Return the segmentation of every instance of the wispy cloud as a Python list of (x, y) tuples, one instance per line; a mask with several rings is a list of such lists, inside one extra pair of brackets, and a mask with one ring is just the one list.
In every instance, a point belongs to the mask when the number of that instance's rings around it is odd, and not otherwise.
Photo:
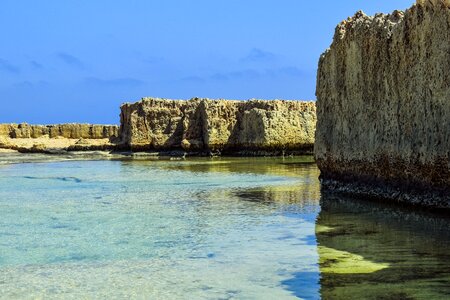
[(276, 60), (277, 56), (274, 53), (257, 48), (253, 48), (248, 54), (240, 59), (241, 62), (265, 62), (272, 61)]
[(44, 66), (40, 63), (34, 60), (32, 60), (31, 62), (30, 60), (30, 65), (31, 65), (33, 69), (39, 70), (44, 68)]
[(70, 54), (63, 52), (59, 52), (58, 54), (57, 52), (57, 57), (61, 60), (68, 65), (82, 69), (86, 68), (85, 67), (82, 61), (78, 58)]
[(107, 79), (103, 79), (95, 77), (88, 77), (86, 78), (85, 79), (85, 83), (90, 84), (88, 85), (107, 87), (137, 87), (142, 85), (146, 83), (145, 82), (141, 80), (134, 78), (127, 77), (121, 78)]
[(147, 64), (152, 64), (159, 63), (164, 61), (164, 58), (160, 57), (152, 57), (146, 56), (148, 57), (144, 57), (140, 60), (143, 62)]
[(260, 77), (261, 77), (262, 74), (258, 71), (253, 69), (247, 69), (245, 70), (240, 70), (228, 72), (220, 72), (216, 73), (211, 76), (210, 75), (210, 79), (221, 81), (227, 80), (242, 79), (254, 79)]
[(20, 73), (20, 68), (12, 64), (8, 61), (0, 58), (0, 70), (9, 73), (16, 74)]
[(179, 79), (184, 82), (197, 83), (201, 83), (205, 81), (205, 79), (199, 76), (189, 76)]
[(266, 70), (266, 74), (273, 77), (278, 77), (282, 76), (289, 77), (302, 77), (304, 74), (304, 72), (300, 69), (297, 67), (293, 66), (289, 66), (287, 67), (283, 67), (272, 69), (268, 69)]
[(41, 87), (45, 87), (49, 85), (50, 84), (46, 81), (42, 80), (33, 82), (26, 80), (27, 81), (23, 81), (12, 84), (13, 89), (14, 88), (18, 88), (22, 89), (27, 88)]
[(32, 82), (28, 81), (20, 81), (22, 82), (14, 83), (12, 86), (15, 88), (23, 89), (24, 88), (31, 88), (35, 85)]
[(261, 70), (253, 69), (247, 69), (231, 71), (219, 72), (213, 74), (209, 76), (204, 77), (196, 76), (190, 76), (179, 79), (182, 81), (197, 83), (204, 82), (208, 80), (216, 81), (247, 80), (254, 80), (264, 78), (284, 78), (293, 77), (295, 78), (304, 76), (306, 74), (301, 69), (295, 66), (287, 66), (283, 67)]

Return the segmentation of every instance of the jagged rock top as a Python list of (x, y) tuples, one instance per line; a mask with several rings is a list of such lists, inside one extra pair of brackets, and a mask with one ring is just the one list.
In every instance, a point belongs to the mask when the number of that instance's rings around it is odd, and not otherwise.
[(228, 106), (235, 106), (245, 110), (251, 108), (259, 108), (282, 111), (303, 108), (307, 108), (315, 110), (315, 102), (311, 100), (307, 101), (299, 100), (263, 100), (259, 99), (239, 100), (219, 99), (201, 98), (195, 97), (187, 100), (177, 99), (171, 99), (151, 97), (143, 97), (140, 101), (132, 103), (126, 103), (122, 104), (121, 108), (135, 108), (139, 107), (147, 109), (155, 109), (156, 107), (165, 108), (173, 108), (188, 105), (199, 105), (200, 103), (209, 104), (218, 104)]
[(392, 14), (377, 14), (374, 16), (370, 16), (366, 15), (363, 11), (358, 11), (354, 16), (347, 19), (341, 22), (336, 28), (334, 38), (334, 43), (344, 39), (348, 35), (361, 33), (362, 34), (367, 34), (367, 30), (372, 31), (380, 32), (383, 36), (389, 37), (397, 24), (403, 21), (405, 13), (399, 10), (395, 10)]
[(122, 143), (125, 148), (130, 148), (137, 151), (159, 149), (167, 150), (178, 149), (189, 151), (227, 151), (235, 153), (241, 151), (270, 151), (274, 153), (286, 150), (299, 151), (310, 151), (314, 142), (314, 137), (316, 118), (315, 102), (311, 102), (288, 100), (260, 100), (252, 99), (248, 101), (200, 98), (193, 98), (189, 100), (173, 100), (158, 98), (144, 98), (138, 102), (131, 104), (127, 103), (121, 106), (121, 125), (120, 134)]
[(254, 101), (258, 102), (269, 103), (277, 101), (286, 102), (313, 102), (313, 100), (284, 100), (280, 99), (266, 100), (253, 98), (246, 100), (225, 99), (221, 98), (204, 98), (196, 97), (189, 99), (173, 99), (154, 97), (143, 97), (140, 101), (134, 102), (128, 102), (121, 104), (124, 105), (131, 105), (146, 102), (178, 102), (189, 101), (193, 102), (198, 101), (211, 101), (216, 102), (220, 101), (231, 102), (245, 102)]
[(444, 9), (450, 9), (450, 0), (417, 0), (416, 4), (406, 11), (396, 10), (389, 14), (378, 13), (373, 16), (368, 16), (362, 10), (356, 12), (354, 16), (347, 19), (338, 24), (335, 30), (334, 40), (333, 44), (344, 39), (348, 36), (362, 34), (366, 35), (371, 32), (377, 32), (383, 37), (389, 38), (397, 27), (397, 25), (403, 22), (406, 14), (410, 13), (418, 8), (422, 8), (431, 10)]

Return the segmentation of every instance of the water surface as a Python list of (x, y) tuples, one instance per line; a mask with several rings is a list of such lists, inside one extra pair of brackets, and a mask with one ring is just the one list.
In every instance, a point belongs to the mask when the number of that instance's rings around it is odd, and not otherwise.
[(368, 290), (374, 298), (395, 299), (421, 297), (441, 297), (449, 295), (450, 249), (449, 223), (446, 219), (320, 193), (319, 172), (311, 157), (280, 159), (193, 159), (182, 161), (110, 160), (88, 161), (59, 161), (0, 165), (0, 298), (88, 298), (231, 299), (334, 299), (365, 298)]

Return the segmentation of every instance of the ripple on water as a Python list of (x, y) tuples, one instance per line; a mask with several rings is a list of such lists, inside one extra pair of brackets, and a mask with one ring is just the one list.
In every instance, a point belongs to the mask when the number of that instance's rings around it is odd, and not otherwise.
[(319, 173), (311, 158), (279, 159), (198, 159), (190, 161), (88, 161), (9, 165), (0, 169), (0, 298), (132, 298), (185, 299), (187, 295), (195, 299), (295, 299), (350, 299), (371, 297), (375, 299), (406, 299), (410, 298), (443, 299), (450, 294), (450, 236), (448, 219), (321, 193), (318, 179)]
[[(309, 213), (314, 205), (318, 214), (318, 197), (303, 197), (304, 186), (300, 185), (302, 176), (287, 176), (287, 167), (275, 161), (268, 167), (267, 162), (238, 160), (221, 162), (219, 169), (209, 160), (199, 160), (192, 163), (97, 161), (74, 162), (15, 165), (0, 171), (0, 204), (5, 217), (0, 220), (1, 231), (18, 234), (7, 238), (0, 237), (0, 289), (4, 295), (19, 297), (33, 297), (58, 296), (119, 298), (143, 295), (166, 298), (185, 298), (187, 294), (197, 298), (268, 298), (289, 299), (295, 296), (280, 283), (298, 269), (318, 272), (316, 246), (298, 242), (314, 232), (314, 223), (300, 218), (284, 217), (283, 212), (298, 204), (298, 214), (303, 214), (302, 203), (307, 203)], [(295, 238), (291, 240), (281, 238), (286, 231)], [(311, 171), (312, 176), (316, 176), (318, 171)], [(287, 270), (281, 275), (279, 269)]]

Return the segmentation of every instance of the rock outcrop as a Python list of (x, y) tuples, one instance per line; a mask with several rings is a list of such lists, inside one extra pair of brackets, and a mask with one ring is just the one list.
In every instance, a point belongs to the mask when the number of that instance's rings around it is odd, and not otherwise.
[(396, 11), (388, 15), (380, 14), (370, 17), (360, 12), (337, 26), (332, 46), (320, 57), (317, 88), (317, 109), (318, 119), (315, 148), (315, 156), (320, 169), (323, 187), (357, 195), (422, 205), (435, 208), (450, 208), (450, 7), (450, 1), (427, 0), (420, 1), (407, 11)]
[(181, 150), (189, 152), (198, 152), (247, 155), (275, 155), (312, 152), (314, 141), (316, 119), (315, 102), (309, 102), (274, 100), (270, 101), (256, 100), (243, 101), (229, 100), (215, 100), (194, 98), (190, 100), (171, 100), (155, 98), (144, 98), (140, 101), (132, 104), (124, 104), (121, 108), (121, 117), (120, 138), (122, 147), (133, 150)]
[(24, 123), (22, 124), (0, 124), (0, 148), (17, 150), (23, 152), (57, 152), (63, 150), (106, 150), (115, 148), (115, 141), (118, 136), (118, 131), (119, 127), (114, 125), (69, 124), (49, 125), (31, 125)]
[(39, 138), (45, 136), (52, 138), (62, 137), (72, 139), (97, 139), (110, 138), (114, 136), (118, 137), (118, 126), (114, 125), (108, 125), (74, 124), (43, 125), (32, 125), (24, 123), (22, 124), (0, 124), (0, 136), (12, 138)]

